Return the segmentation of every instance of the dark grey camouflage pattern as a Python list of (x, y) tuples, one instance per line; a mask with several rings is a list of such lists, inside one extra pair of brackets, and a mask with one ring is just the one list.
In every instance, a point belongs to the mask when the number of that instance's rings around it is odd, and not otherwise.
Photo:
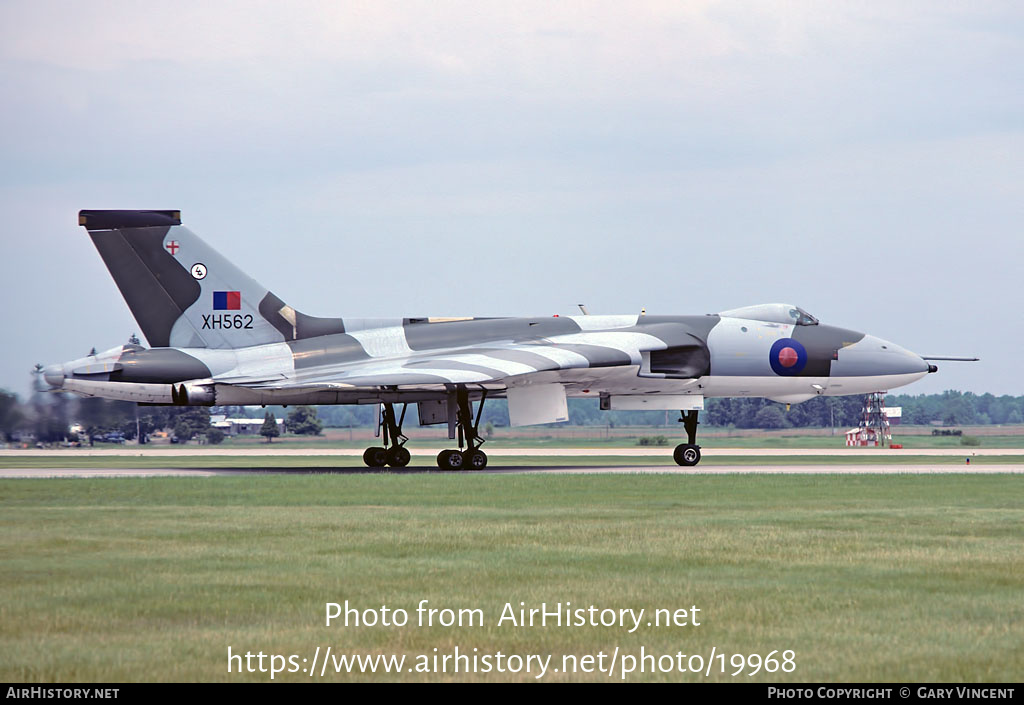
[[(83, 394), (136, 399), (149, 393), (151, 403), (172, 403), (196, 399), (223, 404), (308, 403), (368, 403), (451, 399), (455, 389), (466, 390), (472, 398), (506, 396), (509, 390), (537, 387), (536, 399), (551, 399), (550, 385), (558, 385), (566, 396), (620, 398), (620, 408), (682, 408), (702, 408), (703, 398), (719, 396), (761, 396), (794, 403), (820, 395), (861, 394), (906, 385), (933, 370), (922, 358), (889, 342), (846, 329), (823, 325), (796, 306), (769, 304), (710, 315), (637, 315), (451, 319), (422, 317), (386, 319), (320, 318), (301, 313), (238, 269), (180, 223), (180, 214), (172, 211), (83, 211), (80, 217), (152, 348), (129, 346), (45, 369), (49, 383)], [(531, 408), (521, 418), (546, 418)]]

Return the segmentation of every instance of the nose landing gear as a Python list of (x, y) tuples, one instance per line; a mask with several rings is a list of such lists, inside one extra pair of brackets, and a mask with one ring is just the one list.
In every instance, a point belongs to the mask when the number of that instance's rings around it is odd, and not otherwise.
[(698, 410), (691, 410), (686, 412), (680, 412), (682, 417), (678, 420), (682, 422), (687, 433), (687, 443), (678, 445), (675, 449), (673, 454), (673, 458), (676, 463), (681, 466), (694, 466), (698, 464), (701, 457), (700, 446), (696, 445), (696, 431), (698, 424)]

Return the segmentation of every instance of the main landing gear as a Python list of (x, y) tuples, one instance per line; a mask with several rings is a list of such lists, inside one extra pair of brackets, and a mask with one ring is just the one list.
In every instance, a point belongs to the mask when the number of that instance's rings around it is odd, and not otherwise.
[(687, 443), (678, 445), (674, 450), (673, 457), (676, 463), (681, 466), (694, 466), (698, 464), (701, 457), (700, 448), (696, 443), (696, 431), (698, 424), (698, 410), (692, 410), (685, 412), (680, 412), (682, 417), (678, 420), (683, 423), (687, 434)]
[(401, 415), (396, 419), (393, 403), (382, 403), (381, 419), (384, 447), (370, 447), (365, 450), (363, 456), (364, 463), (369, 467), (378, 468), (386, 465), (397, 468), (407, 466), (411, 458), (410, 452), (404, 447), (407, 438), (402, 432), (402, 427), (407, 407), (406, 403), (402, 405)]
[[(445, 470), (481, 470), (485, 468), (488, 460), (487, 455), (479, 448), (485, 441), (478, 435), (478, 427), (486, 396), (485, 389), (474, 420), (468, 392), (464, 387), (459, 387), (454, 394), (457, 412), (456, 417), (456, 426), (459, 450), (442, 450), (437, 457), (438, 468)], [(451, 404), (451, 396), (448, 403)]]
[[(480, 448), (485, 441), (478, 435), (478, 427), (486, 395), (485, 389), (474, 418), (468, 392), (463, 386), (453, 391), (448, 402), (455, 407), (455, 430), (457, 434), (459, 450), (443, 450), (437, 457), (438, 467), (445, 470), (481, 470), (487, 466), (488, 457)], [(386, 402), (381, 404), (381, 424), (384, 446), (367, 448), (363, 455), (364, 464), (373, 468), (388, 466), (396, 468), (406, 467), (410, 461), (410, 453), (405, 447), (407, 437), (401, 432), (407, 406), (403, 404), (400, 415), (396, 416), (394, 405)]]

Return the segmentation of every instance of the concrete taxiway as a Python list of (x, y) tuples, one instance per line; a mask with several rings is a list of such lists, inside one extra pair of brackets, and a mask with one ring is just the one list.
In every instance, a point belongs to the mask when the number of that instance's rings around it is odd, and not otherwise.
[[(739, 465), (714, 465), (693, 467), (628, 465), (620, 466), (499, 466), (480, 471), (462, 471), (450, 474), (641, 474), (706, 475), (731, 474), (882, 474), (1024, 474), (1024, 464), (988, 464), (981, 466), (953, 465), (865, 464), (815, 465), (771, 465), (761, 466)], [(20, 478), (177, 477), (206, 477), (274, 474), (379, 474), (436, 473), (443, 472), (432, 466), (373, 469), (360, 465), (346, 467), (301, 467), (254, 469), (169, 468), (0, 468), (0, 479)]]
[[(713, 458), (726, 464), (702, 464), (693, 468), (670, 465), (645, 465), (643, 460), (630, 464), (627, 458), (667, 458), (671, 448), (488, 448), (493, 463), (483, 474), (576, 474), (595, 473), (676, 474), (680, 475), (711, 474), (945, 474), (956, 473), (991, 474), (1024, 473), (1024, 449), (904, 449), (850, 448), (808, 449), (703, 448), (704, 459)], [(413, 462), (409, 468), (395, 469), (368, 469), (358, 459), (363, 450), (339, 448), (321, 449), (277, 447), (235, 449), (192, 446), (185, 448), (150, 447), (140, 448), (0, 450), (0, 460), (7, 465), (17, 465), (17, 459), (47, 459), (46, 467), (0, 467), (0, 478), (117, 477), (207, 477), (271, 473), (294, 474), (413, 473), (440, 472), (432, 462), (438, 451), (434, 448), (412, 448)], [(105, 457), (111, 458), (111, 466), (124, 463), (124, 458), (166, 458), (175, 466), (185, 458), (191, 467), (100, 467), (78, 468), (61, 467), (62, 461), (77, 458), (99, 459)], [(310, 458), (309, 466), (256, 468), (215, 468), (214, 458), (244, 457)], [(787, 457), (842, 458), (836, 463), (821, 462), (781, 464), (776, 461), (766, 465), (728, 464), (728, 457), (747, 458), (754, 456), (778, 458)], [(559, 464), (557, 458), (599, 457), (623, 458), (622, 464)], [(554, 460), (549, 466), (517, 465), (513, 459), (540, 456)], [(339, 458), (339, 466), (325, 466), (313, 458)], [(964, 462), (942, 463), (920, 459), (931, 458), (962, 458)], [(986, 463), (971, 465), (966, 461), (971, 457), (985, 457)], [(899, 462), (911, 456), (917, 456), (914, 462)], [(877, 462), (882, 458), (892, 458), (893, 462)], [(863, 458), (865, 462), (850, 461), (857, 457)], [(1000, 462), (999, 456), (1006, 456), (1006, 462)]]
[[(331, 457), (362, 457), (363, 448), (312, 448), (278, 447), (270, 445), (266, 447), (236, 449), (205, 446), (169, 447), (165, 446), (150, 447), (46, 449), (0, 449), (0, 458), (19, 457), (48, 457), (59, 458), (107, 456), (112, 457), (252, 456), (269, 457), (302, 456)], [(957, 448), (903, 449), (877, 448), (723, 448), (701, 447), (702, 457), (735, 456), (819, 456), (854, 457), (949, 456), (954, 457), (1024, 455), (1024, 449), (996, 448)], [(490, 457), (549, 456), (558, 457), (602, 456), (641, 457), (671, 457), (672, 446), (599, 448), (547, 448), (542, 446), (525, 448), (492, 448), (488, 446), (485, 450)], [(441, 448), (408, 447), (412, 456), (435, 457)]]

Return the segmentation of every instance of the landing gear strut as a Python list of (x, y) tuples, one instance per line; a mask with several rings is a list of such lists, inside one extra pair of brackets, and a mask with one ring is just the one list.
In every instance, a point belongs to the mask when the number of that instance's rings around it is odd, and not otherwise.
[(408, 439), (402, 432), (402, 427), (407, 407), (406, 403), (402, 405), (401, 415), (396, 419), (393, 403), (381, 403), (381, 425), (383, 436), (384, 447), (375, 447), (367, 448), (363, 455), (363, 462), (370, 467), (383, 467), (387, 465), (393, 467), (406, 467), (410, 461), (411, 455), (404, 445)]
[[(468, 390), (463, 386), (459, 386), (453, 395), (456, 406), (456, 426), (459, 450), (443, 450), (437, 456), (438, 467), (445, 470), (481, 470), (485, 468), (488, 460), (487, 455), (479, 448), (485, 441), (478, 435), (478, 428), (486, 396), (484, 389), (474, 421)], [(449, 397), (450, 404), (453, 398)]]
[(676, 463), (681, 466), (694, 466), (698, 464), (701, 457), (700, 448), (696, 443), (696, 432), (698, 424), (698, 410), (691, 410), (684, 413), (681, 411), (681, 417), (678, 421), (682, 422), (687, 433), (687, 443), (678, 445), (674, 450), (673, 457)]

